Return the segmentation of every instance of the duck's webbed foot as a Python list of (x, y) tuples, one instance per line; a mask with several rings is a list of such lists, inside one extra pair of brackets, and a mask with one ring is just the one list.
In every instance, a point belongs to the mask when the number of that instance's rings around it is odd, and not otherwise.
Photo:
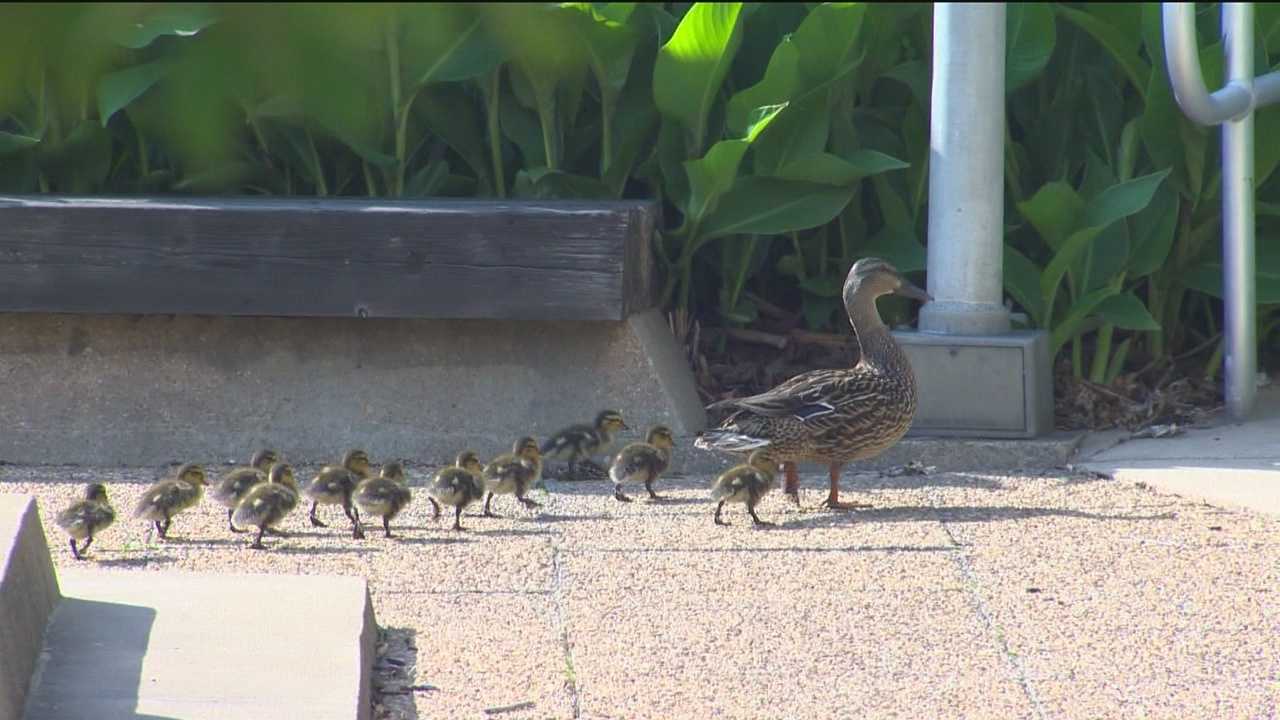
[(309, 515), (310, 523), (315, 527), (327, 527), (327, 525), (318, 518), (317, 511), (318, 503), (313, 502)]
[(614, 496), (615, 499), (621, 502), (632, 502), (632, 499), (623, 493), (621, 485), (615, 485)]
[(722, 519), (722, 511), (725, 503), (722, 499), (717, 505), (714, 518), (715, 524), (723, 526), (730, 526), (730, 523)]

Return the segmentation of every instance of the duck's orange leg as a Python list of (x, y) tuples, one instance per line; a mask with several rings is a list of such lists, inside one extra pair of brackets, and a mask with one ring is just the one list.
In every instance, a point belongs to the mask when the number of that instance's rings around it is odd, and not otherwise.
[(785, 462), (783, 466), (785, 473), (785, 481), (784, 490), (787, 495), (791, 497), (796, 506), (800, 507), (800, 501), (798, 493), (799, 487), (799, 480), (797, 468), (793, 462)]
[(839, 499), (839, 481), (841, 466), (840, 464), (833, 464), (829, 466), (830, 480), (830, 486), (829, 495), (823, 506), (831, 509), (844, 510), (852, 510), (870, 508), (874, 506), (865, 503), (847, 502), (841, 502)]

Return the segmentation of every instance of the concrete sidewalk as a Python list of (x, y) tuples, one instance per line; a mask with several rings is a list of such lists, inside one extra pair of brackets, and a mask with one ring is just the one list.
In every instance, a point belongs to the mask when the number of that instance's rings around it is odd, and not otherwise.
[[(312, 529), (300, 511), (286, 521), (289, 538), (267, 540), (273, 550), (255, 553), (225, 530), (225, 513), (207, 503), (176, 520), (168, 543), (147, 537), (142, 522), (124, 520), (94, 543), (89, 564), (133, 572), (181, 570), (357, 575), (368, 578), (379, 624), (411, 654), (395, 660), (407, 669), (407, 681), (381, 698), (381, 717), (612, 718), (933, 718), (1280, 718), (1280, 520), (1248, 511), (1227, 510), (1154, 492), (1131, 482), (1053, 472), (1045, 475), (940, 474), (921, 476), (847, 475), (847, 494), (876, 506), (856, 514), (792, 508), (779, 492), (767, 497), (759, 512), (779, 528), (754, 530), (739, 506), (726, 512), (733, 527), (715, 527), (704, 475), (661, 483), (667, 502), (618, 504), (603, 485), (553, 483), (541, 511), (518, 510), (508, 497), (494, 502), (502, 520), (464, 515), (465, 533), (453, 533), (419, 496), (393, 528), (400, 537), (388, 540), (371, 527), (366, 541), (352, 540), (334, 512), (322, 512), (335, 526)], [(117, 508), (131, 507), (152, 471), (0, 467), (0, 491), (36, 493), (59, 568), (76, 567), (48, 519), (91, 477), (108, 482)], [(805, 476), (803, 502), (812, 507), (824, 496), (822, 477)], [(416, 485), (427, 471), (410, 467)]]
[(1249, 421), (1242, 423), (1231, 422), (1220, 416), (1206, 427), (1190, 429), (1171, 437), (1127, 440), (1128, 432), (1098, 433), (1086, 438), (1075, 461), (1077, 467), (1106, 474), (1121, 480), (1144, 484), (1159, 490), (1226, 506), (1244, 508), (1280, 516), (1280, 385), (1260, 389), (1255, 411)]

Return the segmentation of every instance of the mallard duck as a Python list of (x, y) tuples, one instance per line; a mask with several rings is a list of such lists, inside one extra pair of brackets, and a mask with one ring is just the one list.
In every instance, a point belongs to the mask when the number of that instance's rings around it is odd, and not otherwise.
[(372, 472), (368, 454), (364, 450), (352, 449), (344, 455), (341, 466), (325, 466), (317, 474), (302, 490), (303, 495), (312, 501), (309, 517), (311, 524), (316, 527), (328, 527), (316, 516), (318, 504), (341, 505), (345, 514), (352, 523), (354, 538), (362, 537), (359, 527), (359, 517), (351, 502), (352, 493), (361, 481), (372, 476)]
[(285, 535), (274, 527), (296, 508), (300, 499), (297, 485), (292, 467), (287, 464), (278, 462), (269, 469), (267, 481), (251, 487), (235, 510), (233, 517), (234, 523), (242, 526), (252, 526), (258, 528), (257, 535), (250, 547), (254, 549), (266, 549), (262, 542), (263, 535), (268, 532), (281, 536)]
[[(411, 493), (407, 485), (403, 465), (398, 462), (389, 462), (382, 465), (380, 477), (363, 479), (356, 488), (352, 496), (354, 503), (367, 514), (382, 518), (385, 537), (392, 538), (389, 523), (411, 501)], [(363, 537), (362, 529), (357, 537)]]
[[(78, 560), (84, 559), (83, 555), (92, 543), (95, 535), (112, 525), (115, 519), (115, 512), (109, 502), (105, 486), (97, 483), (87, 485), (84, 499), (74, 502), (56, 516), (55, 522), (70, 538), (70, 546), (74, 558)], [(77, 540), (84, 540), (83, 545), (77, 549)]]
[(203, 495), (203, 489), (207, 483), (204, 471), (200, 465), (188, 463), (179, 467), (172, 478), (157, 482), (144, 491), (134, 511), (134, 517), (152, 522), (159, 537), (165, 540), (173, 517), (181, 512), (198, 504)]
[(656, 425), (649, 430), (646, 436), (646, 442), (629, 444), (619, 451), (610, 468), (609, 475), (614, 483), (614, 498), (623, 502), (632, 502), (622, 491), (623, 485), (629, 482), (643, 482), (651, 499), (658, 500), (663, 499), (653, 491), (652, 484), (670, 465), (671, 453), (674, 447), (674, 439), (670, 429), (662, 425)]
[(577, 467), (580, 461), (606, 451), (612, 443), (615, 435), (619, 430), (629, 429), (619, 412), (615, 410), (604, 410), (599, 413), (593, 425), (582, 424), (570, 426), (551, 436), (541, 448), (542, 455), (549, 459), (568, 459), (568, 472), (565, 479), (576, 479)]
[(933, 298), (904, 278), (892, 265), (878, 258), (863, 258), (851, 267), (843, 291), (844, 303), (861, 349), (858, 363), (850, 369), (824, 369), (801, 374), (764, 393), (750, 397), (722, 401), (708, 406), (707, 410), (733, 410), (717, 429), (703, 432), (694, 443), (698, 448), (744, 454), (764, 448), (771, 459), (782, 464), (786, 474), (786, 492), (799, 505), (797, 462), (817, 462), (829, 466), (830, 490), (824, 505), (834, 509), (856, 509), (867, 505), (839, 501), (839, 475), (844, 463), (874, 457), (897, 442), (907, 432), (917, 408), (917, 387), (908, 359), (878, 315), (876, 300), (883, 295), (896, 294), (926, 302)]
[(755, 450), (749, 456), (746, 463), (729, 469), (715, 479), (711, 487), (712, 499), (718, 501), (715, 513), (714, 520), (717, 525), (730, 525), (720, 517), (725, 503), (744, 503), (755, 525), (760, 526), (772, 526), (771, 522), (762, 521), (756, 514), (755, 508), (761, 498), (775, 487), (777, 466), (764, 450)]
[(483, 467), (474, 451), (464, 451), (457, 456), (455, 465), (442, 468), (433, 477), (427, 489), (434, 508), (433, 520), (439, 517), (439, 504), (455, 507), (454, 530), (462, 530), (460, 518), (464, 508), (484, 496)]
[(249, 466), (237, 467), (228, 471), (211, 490), (210, 494), (218, 502), (227, 508), (227, 520), (230, 531), (234, 533), (241, 533), (246, 531), (236, 527), (232, 521), (233, 514), (240, 501), (252, 486), (265, 481), (269, 468), (280, 460), (278, 453), (269, 449), (263, 449), (254, 453), (250, 460)]
[(537, 442), (531, 437), (521, 437), (513, 446), (513, 452), (501, 455), (491, 461), (483, 470), (487, 493), (483, 514), (487, 517), (495, 517), (490, 508), (492, 498), (497, 494), (513, 494), (524, 506), (534, 508), (541, 507), (539, 503), (525, 497), (527, 491), (540, 480), (542, 469), (542, 458)]

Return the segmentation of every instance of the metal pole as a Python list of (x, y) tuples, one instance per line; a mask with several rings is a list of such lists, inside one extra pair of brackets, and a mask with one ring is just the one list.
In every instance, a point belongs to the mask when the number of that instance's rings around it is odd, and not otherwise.
[[(1254, 263), (1255, 255), (1254, 114), (1251, 108), (1241, 116), (1225, 122), (1222, 129), (1224, 246), (1225, 356), (1226, 406), (1231, 416), (1238, 420), (1246, 418), (1252, 410), (1256, 396), (1256, 300)], [(1222, 3), (1222, 34), (1227, 63), (1226, 79), (1230, 87), (1244, 88), (1252, 106), (1254, 76), (1253, 59), (1254, 46), (1253, 7), (1251, 3)]]
[(922, 306), (919, 322), (921, 331), (958, 335), (1000, 335), (1010, 331), (1009, 311), (1003, 304), (1003, 175), (1006, 6), (1002, 3), (942, 3), (934, 6), (929, 217), (927, 284), (934, 301)]
[(1196, 40), (1194, 3), (1162, 3), (1162, 12), (1166, 59), (1176, 100), (1188, 117), (1202, 125), (1222, 124), (1223, 186), (1223, 209), (1225, 397), (1228, 414), (1235, 420), (1244, 420), (1251, 413), (1256, 397), (1256, 343), (1254, 133), (1254, 108), (1280, 100), (1280, 72), (1272, 72), (1258, 78), (1253, 78), (1253, 8), (1251, 3), (1222, 3), (1222, 34), (1227, 63), (1226, 86), (1210, 94), (1205, 89)]

